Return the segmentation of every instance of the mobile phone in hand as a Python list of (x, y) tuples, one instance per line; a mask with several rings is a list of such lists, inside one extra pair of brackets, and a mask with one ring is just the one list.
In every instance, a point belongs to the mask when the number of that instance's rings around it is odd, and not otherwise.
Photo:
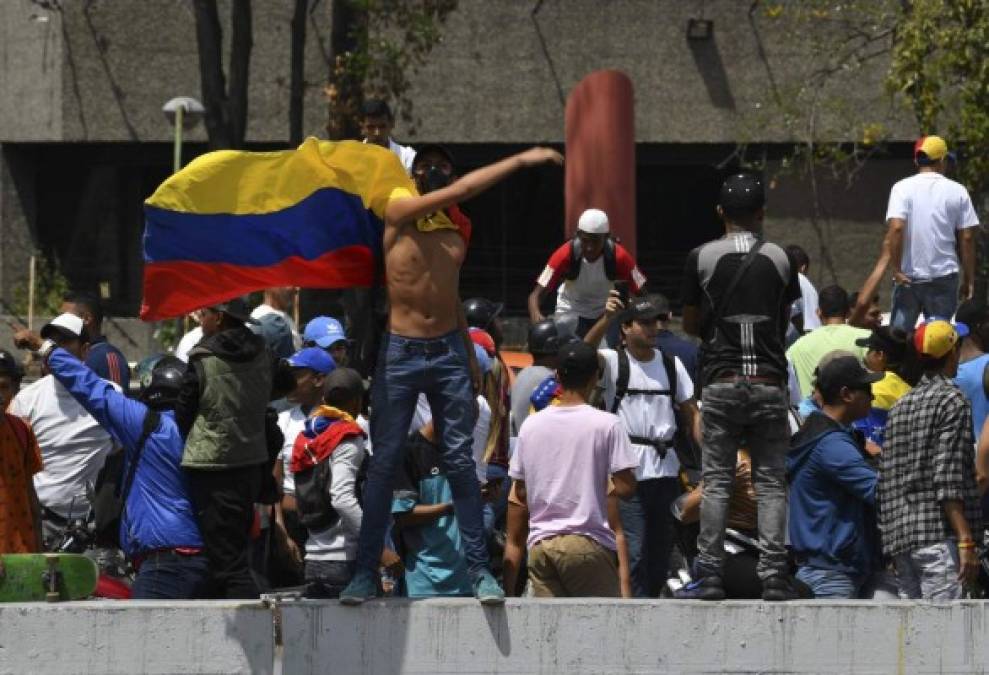
[(627, 308), (630, 300), (629, 287), (629, 282), (621, 280), (615, 282), (614, 287), (618, 291), (620, 300), (624, 308)]

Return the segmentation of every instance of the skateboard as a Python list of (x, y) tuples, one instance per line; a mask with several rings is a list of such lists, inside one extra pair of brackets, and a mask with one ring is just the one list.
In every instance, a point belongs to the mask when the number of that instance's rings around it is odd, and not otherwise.
[(44, 553), (38, 554), (10, 554), (0, 555), (0, 602), (23, 602), (44, 601), (53, 602), (84, 599), (92, 595), (97, 586), (98, 568), (94, 561), (80, 554)]

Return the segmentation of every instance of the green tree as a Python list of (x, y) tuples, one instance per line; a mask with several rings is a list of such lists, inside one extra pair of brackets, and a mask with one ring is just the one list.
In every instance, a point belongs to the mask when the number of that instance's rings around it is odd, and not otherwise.
[[(937, 133), (947, 138), (950, 147), (960, 147), (961, 155), (954, 177), (968, 188), (979, 211), (984, 214), (989, 210), (989, 4), (984, 0), (925, 0), (912, 2), (904, 0), (901, 5), (887, 86), (895, 95), (903, 97), (913, 113), (922, 133)], [(984, 226), (978, 240), (978, 260), (975, 297), (985, 299), (989, 285), (989, 242)]]
[(457, 6), (457, 0), (335, 0), (333, 9), (332, 60), (326, 93), (328, 104), (328, 135), (333, 139), (355, 138), (359, 134), (358, 114), (365, 95), (390, 100), (400, 119), (406, 123), (408, 134), (415, 135), (416, 120), (409, 92), (411, 74), (424, 64), (431, 49), (442, 40), (442, 28), (448, 16)]

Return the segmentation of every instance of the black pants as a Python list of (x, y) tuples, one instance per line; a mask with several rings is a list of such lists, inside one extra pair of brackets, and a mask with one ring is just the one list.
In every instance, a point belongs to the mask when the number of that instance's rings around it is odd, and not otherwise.
[(249, 568), (249, 533), (254, 517), (254, 505), (260, 494), (265, 465), (219, 470), (185, 469), (193, 504), (196, 510), (209, 566), (211, 597), (231, 599), (254, 599), (259, 597), (260, 590)]

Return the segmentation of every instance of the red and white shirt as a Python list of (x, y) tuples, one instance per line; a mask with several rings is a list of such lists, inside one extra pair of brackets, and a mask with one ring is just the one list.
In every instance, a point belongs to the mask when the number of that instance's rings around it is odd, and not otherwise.
[[(604, 266), (604, 253), (594, 263), (582, 258), (578, 277), (573, 280), (565, 279), (570, 267), (571, 243), (568, 241), (558, 248), (551, 256), (544, 270), (537, 280), (537, 284), (550, 290), (559, 287), (556, 308), (557, 313), (572, 312), (585, 319), (598, 319), (604, 312), (609, 293), (613, 286), (613, 281), (607, 279)], [(615, 245), (616, 262), (615, 271), (616, 279), (629, 282), (632, 293), (638, 294), (646, 282), (646, 278), (639, 269), (630, 253), (619, 244)]]

